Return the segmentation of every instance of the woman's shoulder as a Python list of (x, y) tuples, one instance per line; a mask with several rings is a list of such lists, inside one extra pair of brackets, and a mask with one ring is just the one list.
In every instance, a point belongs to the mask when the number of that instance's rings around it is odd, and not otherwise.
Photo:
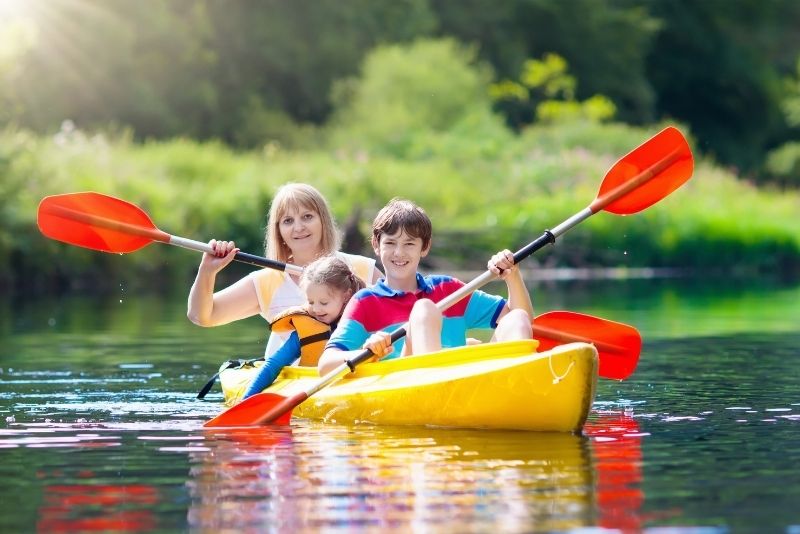
[(347, 263), (351, 270), (368, 285), (372, 284), (374, 271), (376, 264), (376, 259), (359, 255), (342, 252), (336, 252), (337, 256)]
[(376, 259), (365, 256), (340, 251), (335, 254), (346, 262), (351, 263), (361, 263), (376, 264)]
[(297, 286), (285, 272), (267, 268), (252, 272), (247, 275), (252, 281), (255, 286), (258, 297), (262, 300), (270, 301), (277, 293), (288, 291), (293, 294), (299, 292), (299, 288)]
[(268, 268), (263, 268), (252, 272), (246, 275), (258, 284), (263, 283), (282, 283), (287, 277), (284, 271)]

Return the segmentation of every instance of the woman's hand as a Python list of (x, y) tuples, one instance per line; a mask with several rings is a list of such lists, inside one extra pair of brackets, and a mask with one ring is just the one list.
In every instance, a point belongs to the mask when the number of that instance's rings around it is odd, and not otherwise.
[(200, 269), (208, 271), (215, 274), (223, 269), (232, 262), (236, 254), (239, 250), (233, 241), (219, 241), (212, 239), (209, 244), (213, 250), (213, 254), (209, 253), (204, 253), (200, 265)]
[(506, 249), (497, 253), (491, 258), (487, 264), (489, 270), (503, 280), (504, 280), (517, 268), (514, 263), (513, 254), (510, 250)]

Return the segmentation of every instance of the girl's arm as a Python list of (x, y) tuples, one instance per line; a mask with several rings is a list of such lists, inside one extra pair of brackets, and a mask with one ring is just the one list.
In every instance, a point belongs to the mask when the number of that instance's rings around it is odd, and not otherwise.
[(243, 396), (242, 400), (262, 391), (273, 383), (280, 372), (285, 366), (289, 365), (300, 356), (300, 346), (299, 337), (296, 331), (293, 331), (285, 343), (272, 355), (266, 359), (263, 366)]

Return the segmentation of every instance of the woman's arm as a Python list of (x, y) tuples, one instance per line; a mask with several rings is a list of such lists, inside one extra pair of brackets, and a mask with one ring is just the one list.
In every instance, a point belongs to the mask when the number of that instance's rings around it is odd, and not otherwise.
[(253, 283), (247, 276), (225, 289), (214, 293), (215, 280), (218, 273), (232, 261), (238, 249), (234, 246), (233, 242), (219, 242), (212, 240), (210, 244), (220, 256), (208, 254), (204, 254), (195, 280), (190, 290), (187, 309), (187, 316), (194, 323), (200, 326), (209, 327), (216, 326), (254, 315), (259, 312), (258, 297)]

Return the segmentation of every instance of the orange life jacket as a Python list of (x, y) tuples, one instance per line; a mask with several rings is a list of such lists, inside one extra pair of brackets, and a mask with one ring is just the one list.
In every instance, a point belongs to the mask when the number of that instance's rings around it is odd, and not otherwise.
[(270, 325), (272, 332), (286, 332), (297, 331), (301, 348), (299, 366), (316, 366), (325, 348), (327, 340), (331, 337), (331, 329), (329, 325), (316, 319), (301, 307), (294, 307), (286, 310), (274, 318)]

